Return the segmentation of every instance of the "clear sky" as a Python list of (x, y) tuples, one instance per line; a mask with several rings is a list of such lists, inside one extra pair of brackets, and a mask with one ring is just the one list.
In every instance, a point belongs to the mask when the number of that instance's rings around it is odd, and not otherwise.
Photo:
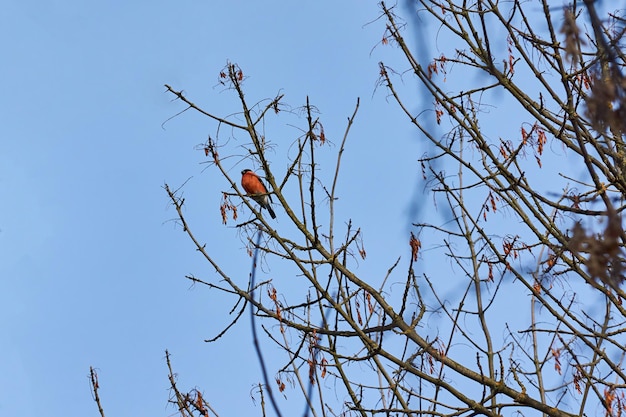
[[(262, 415), (254, 386), (262, 381), (246, 321), (215, 343), (207, 344), (230, 321), (231, 302), (219, 293), (189, 284), (185, 274), (213, 282), (218, 278), (177, 224), (163, 186), (184, 187), (185, 215), (193, 231), (233, 279), (245, 284), (251, 263), (239, 230), (221, 223), (219, 204), (227, 183), (206, 166), (206, 156), (197, 146), (216, 134), (216, 123), (190, 111), (171, 118), (185, 108), (162, 87), (168, 84), (205, 109), (223, 117), (238, 111), (231, 93), (218, 84), (218, 75), (228, 60), (239, 65), (246, 76), (244, 87), (249, 104), (285, 93), (283, 102), (297, 109), (309, 99), (319, 109), (326, 136), (333, 143), (319, 153), (320, 178), (332, 178), (337, 148), (358, 96), (362, 103), (345, 150), (336, 205), (337, 234), (344, 233), (347, 221), (362, 229), (367, 259), (358, 261), (357, 272), (370, 283), (379, 282), (400, 255), (406, 267), (410, 251), (408, 244), (411, 222), (428, 220), (441, 224), (448, 220), (424, 191), (418, 160), (428, 149), (382, 86), (376, 90), (380, 60), (401, 72), (407, 68), (395, 47), (380, 45), (386, 27), (376, 1), (355, 0), (302, 2), (290, 1), (39, 1), (5, 0), (0, 18), (0, 37), (2, 94), (0, 104), (0, 416), (98, 416), (87, 379), (90, 365), (98, 370), (104, 409), (107, 416), (170, 416), (177, 412), (166, 404), (169, 394), (164, 352), (169, 349), (181, 391), (198, 387), (221, 416)], [(517, 141), (522, 123), (532, 123), (519, 107), (511, 108), (498, 91), (484, 94), (483, 135)], [(286, 111), (266, 125), (264, 133), (274, 146), (269, 158), (278, 177), (306, 121)], [(443, 33), (409, 18), (405, 37), (424, 66), (444, 52), (455, 53)], [(305, 294), (309, 286), (279, 263), (264, 266), (262, 278), (271, 279), (279, 293)], [(433, 102), (422, 97), (409, 73), (396, 77), (412, 109), (427, 117)], [(561, 192), (549, 174), (550, 156), (546, 156), (543, 170), (529, 168), (526, 175), (538, 188)], [(525, 320), (520, 305), (529, 299), (525, 296), (503, 298), (494, 311), (514, 312), (514, 319)], [(423, 263), (438, 273), (450, 261), (436, 258), (436, 241), (422, 251)], [(455, 297), (455, 270), (446, 268), (438, 277), (443, 296)], [(303, 410), (298, 392), (289, 387), (279, 402), (284, 411)], [(485, 80), (463, 73), (444, 84), (449, 89)], [(237, 178), (241, 169), (254, 167), (233, 158), (225, 161), (231, 175)], [(510, 234), (515, 222), (505, 214), (496, 235)], [(282, 362), (266, 344), (271, 377)], [(537, 85), (522, 69), (515, 77), (529, 91)], [(575, 166), (551, 167), (560, 172), (571, 169), (575, 178), (585, 171)], [(276, 228), (287, 226), (284, 212), (277, 207)], [(241, 152), (235, 135), (224, 154)], [(551, 155), (563, 156), (560, 145), (551, 143)], [(506, 51), (505, 33), (496, 45)], [(400, 0), (398, 15), (409, 13)], [(497, 326), (511, 319), (503, 314)], [(444, 135), (433, 126), (435, 138)]]
[[(221, 415), (260, 415), (259, 405), (250, 398), (251, 387), (260, 381), (258, 365), (251, 354), (247, 324), (215, 344), (203, 343), (228, 323), (230, 306), (205, 289), (191, 286), (184, 276), (189, 273), (208, 280), (216, 278), (172, 220), (175, 216), (162, 186), (178, 187), (190, 177), (185, 190), (195, 230), (235, 275), (246, 276), (250, 260), (236, 231), (221, 225), (219, 214), (220, 191), (227, 191), (203, 166), (204, 154), (194, 148), (215, 132), (215, 123), (188, 112), (161, 125), (183, 108), (164, 92), (163, 83), (187, 92), (187, 96), (215, 114), (228, 115), (233, 98), (217, 84), (218, 74), (228, 59), (245, 70), (247, 95), (252, 102), (285, 93), (285, 101), (295, 107), (304, 104), (307, 94), (319, 109), (328, 137), (338, 144), (357, 97), (361, 97), (361, 109), (346, 152), (344, 168), (351, 182), (340, 183), (343, 201), (339, 226), (351, 218), (364, 231), (369, 273), (381, 276), (399, 255), (408, 255), (407, 228), (419, 173), (419, 149), (407, 123), (382, 89), (375, 92), (379, 60), (390, 62), (398, 52), (378, 46), (385, 28), (376, 3), (358, 0), (302, 2), (286, 1), (37, 1), (5, 0), (0, 18), (3, 93), (0, 103), (0, 298), (0, 416), (97, 416), (87, 377), (90, 365), (98, 369), (106, 415), (172, 415), (176, 410), (165, 407), (169, 391), (163, 350), (169, 349), (183, 391), (198, 386)], [(300, 132), (282, 128), (287, 137), (273, 139), (278, 146), (288, 147)], [(392, 222), (364, 222), (369, 218), (388, 218)]]
[[(91, 365), (98, 370), (106, 416), (171, 416), (177, 411), (166, 404), (169, 396), (164, 350), (169, 348), (181, 391), (198, 387), (221, 416), (261, 415), (258, 396), (251, 398), (254, 386), (262, 380), (251, 346), (248, 323), (243, 323), (216, 343), (204, 343), (229, 322), (232, 305), (219, 293), (191, 286), (185, 274), (212, 281), (218, 278), (175, 222), (163, 185), (184, 186), (185, 213), (195, 234), (237, 282), (246, 282), (250, 263), (240, 232), (221, 223), (219, 203), (227, 184), (206, 167), (204, 153), (196, 148), (217, 131), (215, 122), (190, 111), (171, 118), (184, 108), (162, 86), (168, 84), (205, 109), (224, 117), (237, 110), (231, 93), (218, 85), (218, 74), (229, 60), (244, 70), (246, 98), (252, 103), (284, 93), (284, 102), (295, 108), (310, 100), (319, 109), (326, 136), (334, 143), (320, 153), (320, 177), (332, 177), (336, 151), (358, 96), (362, 103), (345, 151), (337, 203), (337, 234), (344, 233), (348, 219), (362, 229), (368, 259), (359, 261), (358, 273), (369, 282), (380, 280), (399, 256), (408, 261), (410, 223), (444, 215), (424, 193), (418, 160), (428, 149), (385, 90), (377, 87), (379, 60), (401, 71), (407, 69), (395, 47), (379, 45), (386, 27), (376, 3), (359, 0), (301, 2), (289, 1), (40, 1), (4, 0), (0, 21), (2, 95), (0, 99), (0, 330), (0, 416), (98, 416), (87, 377)], [(304, 120), (286, 115), (267, 125), (264, 133), (275, 147), (269, 158), (279, 176)], [(405, 36), (421, 59), (428, 61), (450, 46), (436, 29), (409, 23)], [(481, 126), (493, 137), (515, 138), (525, 115), (502, 107), (490, 107)], [(279, 265), (268, 265), (265, 278), (272, 279), (279, 292), (308, 291), (308, 286)], [(404, 93), (416, 89), (410, 109), (431, 110), (431, 101), (420, 103), (418, 90), (409, 74), (402, 77)], [(303, 410), (299, 394), (288, 389), (280, 404), (292, 410)], [(231, 159), (226, 164), (235, 178), (242, 168), (256, 168)], [(541, 187), (551, 187), (544, 170), (534, 172)], [(441, 262), (428, 251), (424, 261), (437, 271)], [(478, 80), (462, 74), (445, 85)], [(282, 210), (277, 209), (276, 227), (287, 224)], [(453, 273), (442, 280), (454, 292)], [(506, 301), (509, 310), (526, 296)], [(400, 0), (398, 14), (407, 12)], [(504, 34), (500, 48), (507, 48)]]

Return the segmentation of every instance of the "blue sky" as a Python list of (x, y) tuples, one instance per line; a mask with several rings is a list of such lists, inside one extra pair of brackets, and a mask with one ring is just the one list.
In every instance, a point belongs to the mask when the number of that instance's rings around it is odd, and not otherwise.
[[(203, 343), (228, 323), (231, 304), (218, 293), (190, 285), (185, 274), (212, 281), (217, 278), (176, 224), (163, 185), (184, 186), (185, 214), (194, 232), (235, 280), (246, 281), (250, 263), (240, 232), (222, 225), (218, 207), (227, 183), (204, 165), (206, 158), (196, 147), (216, 132), (216, 123), (191, 111), (170, 119), (184, 108), (162, 86), (167, 83), (205, 109), (223, 117), (237, 110), (233, 95), (218, 84), (218, 74), (228, 60), (238, 64), (247, 76), (244, 86), (250, 104), (284, 92), (284, 102), (296, 108), (309, 99), (319, 110), (326, 135), (334, 144), (320, 151), (320, 177), (328, 181), (334, 171), (335, 153), (358, 96), (362, 102), (344, 154), (337, 203), (337, 234), (343, 234), (348, 220), (362, 229), (367, 259), (358, 261), (358, 272), (370, 282), (378, 282), (400, 255), (406, 268), (410, 222), (429, 219), (441, 225), (447, 219), (424, 193), (418, 161), (427, 148), (383, 88), (376, 90), (379, 60), (400, 70), (407, 69), (394, 46), (380, 46), (385, 26), (376, 3), (353, 0), (306, 2), (280, 1), (84, 2), (80, 1), (32, 2), (6, 0), (0, 20), (0, 42), (3, 50), (0, 138), (0, 187), (4, 200), (0, 208), (0, 393), (0, 414), (14, 416), (51, 415), (97, 415), (87, 379), (90, 365), (98, 370), (106, 415), (173, 415), (175, 410), (167, 407), (168, 385), (164, 351), (169, 348), (182, 391), (199, 387), (220, 415), (261, 415), (259, 404), (251, 399), (251, 390), (260, 380), (259, 367), (251, 349), (249, 327), (245, 322), (214, 344)], [(284, 165), (305, 121), (285, 112), (267, 124), (265, 134), (276, 146), (270, 156), (276, 174)], [(482, 127), (488, 136), (516, 140), (524, 114), (501, 103), (499, 93), (484, 94), (485, 103), (497, 102), (499, 107), (486, 107)], [(429, 60), (452, 47), (442, 34), (427, 27), (410, 25), (404, 35), (421, 59)], [(308, 290), (288, 268), (270, 264), (263, 272), (284, 294)], [(429, 109), (432, 103), (422, 103), (410, 75), (397, 81), (417, 110)], [(546, 155), (544, 171), (528, 170), (528, 176), (546, 189), (561, 189), (546, 180), (551, 158)], [(432, 250), (424, 248), (422, 261), (437, 272), (443, 265)], [(303, 408), (296, 391), (288, 391), (282, 406), (299, 411)], [(445, 271), (443, 294), (455, 296), (454, 271)], [(467, 73), (446, 81), (451, 91), (459, 83), (481, 82)], [(249, 166), (235, 158), (227, 161), (231, 176)], [(285, 226), (284, 213), (277, 208), (276, 227)], [(237, 154), (239, 136), (224, 151)], [(561, 148), (550, 148), (558, 157)]]
[[(230, 306), (208, 291), (190, 286), (184, 275), (193, 274), (210, 280), (214, 275), (171, 219), (175, 217), (162, 186), (166, 182), (176, 188), (191, 177), (185, 188), (189, 213), (198, 234), (213, 245), (214, 252), (235, 274), (246, 274), (249, 261), (237, 232), (221, 225), (219, 215), (220, 192), (226, 187), (204, 170), (204, 154), (194, 149), (216, 130), (208, 119), (188, 113), (161, 124), (183, 108), (163, 91), (165, 83), (182, 90), (198, 104), (222, 116), (233, 110), (231, 96), (217, 85), (217, 75), (228, 60), (238, 63), (245, 71), (247, 96), (254, 101), (285, 93), (285, 101), (295, 107), (304, 104), (307, 95), (320, 110), (327, 136), (338, 144), (358, 96), (362, 104), (345, 156), (344, 171), (366, 180), (375, 194), (365, 193), (350, 183), (340, 183), (343, 197), (340, 226), (351, 217), (361, 227), (367, 218), (388, 217), (391, 225), (374, 222), (364, 228), (366, 248), (371, 255), (397, 241), (396, 250), (368, 261), (371, 274), (382, 274), (405, 249), (406, 231), (416, 186), (418, 148), (406, 122), (381, 90), (375, 93), (379, 61), (397, 59), (393, 48), (376, 48), (384, 31), (383, 21), (373, 22), (380, 14), (375, 2), (347, 1), (289, 2), (114, 1), (108, 2), (6, 0), (0, 18), (0, 41), (3, 50), (0, 138), (0, 187), (4, 200), (0, 210), (0, 327), (2, 335), (0, 364), (0, 414), (15, 416), (50, 415), (97, 415), (87, 380), (90, 365), (98, 369), (106, 415), (172, 415), (174, 410), (165, 406), (168, 396), (164, 350), (169, 348), (182, 390), (198, 386), (222, 415), (260, 415), (259, 407), (250, 398), (250, 389), (260, 381), (258, 365), (250, 354), (248, 326), (244, 325), (215, 345), (203, 343), (227, 322)], [(279, 146), (288, 147), (300, 133), (284, 128), (287, 138), (274, 138)], [(402, 178), (395, 189), (385, 185), (385, 178)]]

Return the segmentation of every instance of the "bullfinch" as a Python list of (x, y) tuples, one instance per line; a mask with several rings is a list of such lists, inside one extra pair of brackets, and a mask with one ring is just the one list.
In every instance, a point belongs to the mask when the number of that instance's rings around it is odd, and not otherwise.
[(271, 199), (265, 186), (259, 177), (251, 169), (244, 169), (241, 173), (242, 175), (241, 184), (247, 194), (259, 204), (262, 208), (266, 208), (272, 219), (276, 218), (275, 212), (273, 210), (270, 205)]

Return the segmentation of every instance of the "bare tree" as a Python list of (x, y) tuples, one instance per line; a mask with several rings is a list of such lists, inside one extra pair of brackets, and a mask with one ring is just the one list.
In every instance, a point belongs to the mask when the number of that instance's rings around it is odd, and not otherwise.
[[(217, 123), (218, 130), (203, 146), (212, 168), (226, 180), (221, 209), (224, 224), (233, 225), (255, 260), (250, 280), (242, 287), (228, 274), (228, 266), (213, 258), (182, 209), (188, 202), (169, 186), (165, 187), (184, 231), (216, 273), (211, 281), (189, 276), (190, 281), (218, 290), (238, 303), (236, 318), (222, 331), (227, 332), (247, 311), (264, 331), (250, 338), (257, 347), (261, 338), (274, 342), (285, 355), (282, 368), (264, 369), (259, 389), (273, 407), (265, 413), (282, 414), (273, 397), (292, 380), (312, 415), (429, 415), (433, 416), (512, 415), (620, 415), (625, 409), (625, 375), (626, 311), (623, 306), (623, 246), (626, 239), (621, 223), (626, 185), (623, 133), (626, 129), (624, 62), (621, 42), (625, 24), (620, 12), (600, 13), (595, 2), (587, 0), (553, 10), (546, 1), (414, 1), (408, 17), (431, 29), (438, 52), (429, 62), (419, 62), (403, 34), (408, 25), (394, 9), (381, 2), (381, 16), (387, 24), (379, 47), (395, 47), (404, 58), (405, 68), (392, 68), (381, 62), (379, 91), (385, 89), (429, 148), (419, 161), (431, 198), (441, 216), (416, 223), (407, 236), (407, 248), (376, 287), (365, 281), (355, 268), (356, 258), (366, 256), (359, 226), (335, 215), (337, 179), (342, 175), (341, 160), (352, 124), (358, 121), (358, 99), (336, 149), (335, 176), (328, 182), (318, 176), (318, 153), (326, 149), (326, 134), (314, 106), (307, 101), (301, 109), (290, 109), (280, 96), (251, 105), (244, 94), (245, 74), (240, 67), (229, 62), (217, 79), (238, 98), (242, 112), (233, 116), (218, 115), (197, 106), (179, 90), (165, 86), (186, 108), (198, 111)], [(230, 174), (234, 152), (225, 139), (235, 131), (247, 138), (244, 156), (265, 177), (268, 193), (282, 210), (280, 231)], [(278, 145), (261, 134), (266, 118), (300, 114), (303, 134), (292, 141), (289, 165), (281, 168), (272, 165), (268, 150)], [(272, 282), (255, 278), (259, 264), (289, 264), (307, 291), (279, 295)], [(217, 414), (198, 390), (180, 392), (170, 367), (172, 398), (182, 416)], [(427, 97), (428, 109), (414, 98), (415, 81)], [(243, 207), (253, 213), (251, 220), (239, 221), (238, 212)], [(428, 248), (439, 255), (435, 266), (423, 253)]]

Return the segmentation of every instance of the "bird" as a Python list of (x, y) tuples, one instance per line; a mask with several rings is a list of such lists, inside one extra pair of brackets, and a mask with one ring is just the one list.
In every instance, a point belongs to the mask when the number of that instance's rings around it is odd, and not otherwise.
[(257, 174), (248, 168), (241, 171), (242, 177), (241, 184), (247, 194), (259, 204), (262, 208), (266, 208), (272, 219), (276, 218), (275, 212), (273, 210), (270, 205), (271, 199), (270, 195), (268, 193), (267, 189)]

